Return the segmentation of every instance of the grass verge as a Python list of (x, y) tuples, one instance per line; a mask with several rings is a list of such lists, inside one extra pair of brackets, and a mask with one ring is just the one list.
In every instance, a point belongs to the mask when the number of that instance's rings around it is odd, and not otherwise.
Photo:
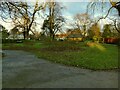
[(118, 64), (118, 49), (117, 45), (105, 44), (100, 44), (100, 47), (104, 47), (106, 49), (103, 51), (102, 52), (99, 48), (95, 47), (90, 47), (86, 46), (86, 43), (82, 42), (77, 42), (79, 43), (74, 42), (60, 41), (62, 42), (55, 41), (51, 42), (51, 41), (44, 42), (46, 41), (26, 41), (22, 43), (11, 43), (3, 44), (2, 47), (3, 45), (2, 49), (9, 50), (23, 50), (28, 51), (33, 53), (40, 58), (41, 58), (52, 61), (52, 62), (59, 63), (70, 66), (75, 66), (77, 67), (90, 69), (95, 70), (105, 70), (118, 69), (119, 65)]

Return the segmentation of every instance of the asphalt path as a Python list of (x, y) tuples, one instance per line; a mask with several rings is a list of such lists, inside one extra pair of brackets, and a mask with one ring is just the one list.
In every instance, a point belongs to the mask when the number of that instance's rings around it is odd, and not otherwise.
[(24, 51), (12, 50), (4, 50), (5, 56), (6, 57), (2, 58), (2, 87), (5, 88), (118, 88), (118, 72), (116, 71), (94, 71), (85, 69), (81, 69), (76, 67), (70, 67), (54, 63), (53, 63), (49, 61), (37, 58), (36, 56), (30, 53)]

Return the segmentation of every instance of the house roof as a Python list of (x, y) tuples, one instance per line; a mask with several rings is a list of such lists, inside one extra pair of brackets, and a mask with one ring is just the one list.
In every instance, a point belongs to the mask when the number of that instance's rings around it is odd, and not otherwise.
[(66, 34), (56, 34), (56, 37), (66, 37), (68, 35)]
[(70, 34), (70, 36), (69, 34), (67, 38), (82, 38), (84, 36), (80, 34)]

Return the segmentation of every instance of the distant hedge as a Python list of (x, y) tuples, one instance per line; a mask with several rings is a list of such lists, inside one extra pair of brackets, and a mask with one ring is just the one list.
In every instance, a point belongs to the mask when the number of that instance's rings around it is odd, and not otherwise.
[(23, 42), (23, 40), (11, 39), (2, 39), (2, 43), (19, 43), (20, 41)]

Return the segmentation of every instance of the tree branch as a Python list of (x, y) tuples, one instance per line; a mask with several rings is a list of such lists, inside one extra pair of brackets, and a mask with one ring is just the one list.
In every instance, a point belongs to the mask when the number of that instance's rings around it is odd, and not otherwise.
[(106, 17), (109, 15), (110, 11), (113, 7), (110, 7), (106, 15), (105, 16), (98, 19), (97, 23), (102, 19), (108, 18)]

